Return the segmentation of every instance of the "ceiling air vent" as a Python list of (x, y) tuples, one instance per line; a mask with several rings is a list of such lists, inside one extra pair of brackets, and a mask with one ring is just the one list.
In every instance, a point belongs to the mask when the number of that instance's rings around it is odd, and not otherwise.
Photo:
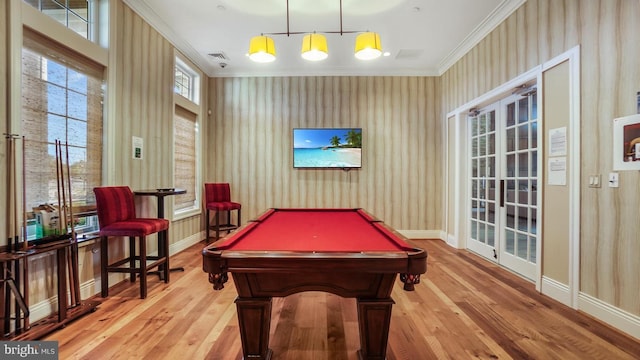
[(228, 61), (229, 59), (221, 50), (220, 52), (215, 52), (207, 54), (216, 60), (221, 61)]
[(424, 51), (424, 49), (400, 49), (396, 56), (396, 59), (416, 59), (420, 57)]

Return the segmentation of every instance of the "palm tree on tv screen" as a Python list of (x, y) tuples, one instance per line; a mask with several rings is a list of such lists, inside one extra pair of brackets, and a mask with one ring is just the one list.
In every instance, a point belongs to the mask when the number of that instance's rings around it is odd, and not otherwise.
[(331, 145), (337, 147), (340, 145), (340, 137), (336, 136), (333, 136), (330, 140)]
[(361, 146), (361, 132), (352, 129), (347, 132), (346, 137), (345, 137), (347, 142), (350, 146), (360, 148)]

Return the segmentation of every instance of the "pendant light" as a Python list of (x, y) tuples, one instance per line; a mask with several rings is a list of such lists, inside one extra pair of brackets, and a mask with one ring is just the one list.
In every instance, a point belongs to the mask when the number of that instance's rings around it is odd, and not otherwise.
[(250, 59), (256, 62), (271, 62), (275, 60), (275, 46), (272, 38), (264, 35), (286, 35), (287, 37), (291, 35), (304, 34), (301, 53), (303, 59), (311, 61), (320, 61), (328, 58), (328, 50), (326, 37), (320, 33), (329, 34), (338, 34), (341, 36), (345, 34), (358, 33), (355, 45), (355, 58), (362, 60), (371, 60), (379, 57), (382, 53), (380, 38), (378, 33), (366, 31), (344, 31), (342, 25), (342, 0), (340, 0), (340, 29), (334, 31), (306, 32), (290, 31), (289, 10), (289, 0), (286, 0), (286, 21), (287, 25), (286, 32), (282, 32), (262, 33), (261, 36), (256, 36), (251, 39), (248, 55)]
[(374, 32), (366, 32), (358, 35), (356, 39), (355, 48), (355, 58), (362, 60), (371, 60), (377, 58), (382, 54), (380, 38), (379, 34)]
[(305, 35), (303, 39), (302, 46), (301, 55), (303, 59), (311, 61), (320, 61), (326, 59), (328, 56), (328, 51), (326, 37), (321, 34), (314, 33)]
[(273, 39), (266, 36), (262, 35), (253, 37), (250, 42), (249, 52), (248, 54), (250, 59), (256, 62), (265, 63), (274, 61), (276, 53)]

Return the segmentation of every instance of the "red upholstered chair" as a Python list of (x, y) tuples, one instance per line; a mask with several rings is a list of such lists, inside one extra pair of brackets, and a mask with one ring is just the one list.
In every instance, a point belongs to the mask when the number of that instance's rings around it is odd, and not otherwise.
[[(216, 240), (219, 239), (219, 235), (220, 231), (230, 231), (238, 228), (241, 223), (241, 203), (231, 202), (230, 187), (229, 183), (205, 183), (206, 223), (206, 238), (209, 243), (209, 232), (211, 228), (216, 229)], [(220, 212), (225, 211), (227, 212), (227, 223), (223, 224), (220, 223)], [(235, 225), (231, 223), (231, 210), (237, 210), (237, 221)], [(216, 212), (214, 225), (210, 225), (210, 211), (214, 211)]]
[[(157, 267), (165, 283), (169, 282), (169, 255), (168, 235), (169, 221), (165, 219), (151, 218), (136, 218), (134, 195), (128, 186), (112, 186), (110, 187), (95, 187), (94, 192), (96, 197), (97, 213), (100, 227), (101, 249), (101, 297), (107, 297), (109, 288), (108, 277), (109, 272), (129, 273), (131, 282), (135, 282), (138, 274), (140, 278), (140, 297), (144, 299), (147, 295), (147, 274), (150, 269)], [(109, 238), (113, 237), (129, 237), (129, 256), (109, 264)], [(158, 256), (147, 255), (146, 236), (158, 233)], [(136, 255), (136, 239), (139, 244), (139, 251)]]

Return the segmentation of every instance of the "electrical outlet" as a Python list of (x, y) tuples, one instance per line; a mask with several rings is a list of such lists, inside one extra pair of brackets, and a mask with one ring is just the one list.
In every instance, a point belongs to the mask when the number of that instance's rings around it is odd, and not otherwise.
[(617, 173), (609, 173), (609, 187), (614, 188), (618, 188), (619, 186), (619, 174)]

